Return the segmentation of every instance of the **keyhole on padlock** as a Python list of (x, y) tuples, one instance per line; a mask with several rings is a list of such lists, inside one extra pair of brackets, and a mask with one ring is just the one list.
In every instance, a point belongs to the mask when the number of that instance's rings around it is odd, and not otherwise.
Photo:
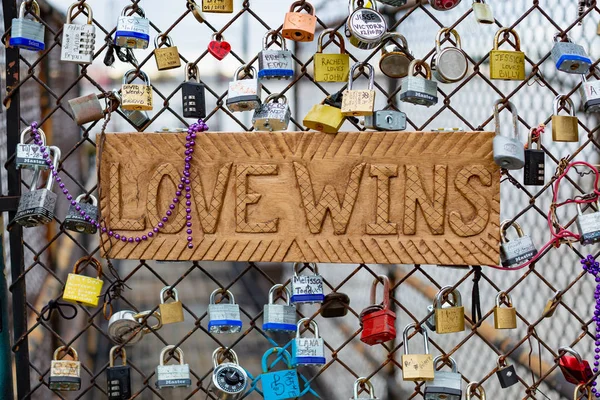
[(570, 69), (574, 71), (578, 69), (579, 69), (580, 65), (581, 64), (576, 63), (574, 65), (573, 63), (570, 67)]
[(386, 122), (389, 126), (390, 125), (393, 123), (393, 117), (391, 115), (387, 115), (386, 118)]
[(79, 232), (83, 232), (85, 231), (85, 227), (81, 225), (77, 225), (76, 228), (77, 231)]

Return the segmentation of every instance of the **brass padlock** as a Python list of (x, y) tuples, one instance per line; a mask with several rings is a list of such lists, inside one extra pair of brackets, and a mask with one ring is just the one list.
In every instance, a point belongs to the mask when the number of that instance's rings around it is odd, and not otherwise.
[(554, 315), (557, 308), (561, 301), (562, 291), (557, 291), (553, 297), (548, 300), (544, 308), (542, 316), (544, 318), (549, 318), (553, 316)]
[[(161, 290), (160, 294), (160, 298), (161, 302), (159, 308), (162, 324), (167, 324), (183, 322), (184, 320), (184, 316), (182, 303), (179, 301), (177, 289), (166, 286)], [(166, 303), (169, 297), (174, 297), (174, 302)]]
[[(178, 68), (181, 66), (181, 61), (179, 55), (177, 46), (173, 46), (170, 36), (158, 35), (154, 41), (155, 49), (153, 53), (156, 61), (158, 71), (167, 70)], [(161, 48), (164, 43), (168, 47)]]
[(319, 104), (317, 104), (312, 107), (304, 118), (303, 123), (307, 128), (327, 133), (337, 133), (346, 119), (339, 108), (326, 104), (325, 105), (325, 100)]
[[(409, 50), (407, 40), (403, 35), (393, 31), (392, 33), (388, 34), (386, 39), (392, 42), (391, 43), (383, 47), (379, 64), (379, 67), (382, 73), (391, 78), (403, 78), (408, 75), (409, 67), (411, 60), (413, 57)], [(395, 40), (397, 38), (399, 42)]]
[[(286, 14), (282, 30), (283, 37), (290, 40), (301, 42), (309, 42), (314, 40), (314, 36), (317, 20), (314, 7), (309, 2), (303, 1), (297, 1), (291, 4), (288, 14)], [(306, 10), (308, 13), (302, 13), (301, 10)]]
[(202, 11), (209, 13), (233, 13), (234, 9), (233, 0), (202, 0)]
[(139, 72), (139, 77), (143, 80), (144, 84), (136, 84), (130, 83), (134, 78), (130, 80), (129, 77), (135, 74), (136, 70), (132, 69), (125, 73), (123, 79), (123, 83), (121, 87), (121, 109), (125, 110), (140, 111), (147, 111), (153, 109), (152, 100), (152, 89), (149, 77), (141, 70)]
[[(359, 116), (372, 115), (374, 111), (375, 99), (376, 93), (374, 89), (374, 69), (370, 64), (358, 62), (352, 66), (349, 76), (349, 81), (347, 90), (343, 93), (341, 113), (346, 116)], [(354, 80), (354, 74), (357, 68), (362, 66), (365, 67), (369, 70), (369, 85), (368, 90), (356, 90), (353, 88)]]
[[(515, 30), (507, 28), (501, 28), (496, 34), (494, 40), (494, 48), (490, 53), (490, 79), (507, 80), (525, 80), (525, 55), (520, 49), (520, 38)], [(514, 36), (515, 42), (515, 50), (498, 50), (499, 45), (500, 35), (506, 32)]]
[[(344, 37), (341, 34), (333, 29), (325, 29), (320, 35), (318, 39), (318, 44), (317, 51), (314, 56), (314, 80), (318, 82), (347, 82), (350, 68), (350, 59), (349, 54), (346, 53)], [(338, 38), (339, 42), (340, 54), (323, 54), (323, 38), (328, 34)]]
[[(555, 97), (553, 106), (554, 112), (551, 119), (552, 125), (552, 137), (554, 142), (579, 142), (578, 124), (578, 120), (575, 114), (575, 108), (573, 102), (569, 97), (560, 94)], [(569, 116), (559, 115), (558, 116), (561, 100), (567, 108), (570, 114)]]
[[(49, 389), (57, 391), (78, 391), (81, 387), (81, 380), (80, 376), (81, 364), (79, 360), (77, 352), (73, 347), (61, 346), (55, 350), (51, 363), (50, 374), (48, 381)], [(61, 359), (60, 354), (64, 352), (63, 357), (68, 355), (72, 356), (72, 360)]]
[[(439, 291), (434, 300), (433, 305), (435, 312), (435, 320), (436, 332), (439, 334), (451, 333), (464, 331), (464, 306), (462, 306), (462, 299), (460, 293), (457, 289), (452, 289), (452, 286), (445, 286)], [(443, 307), (445, 295), (452, 295), (454, 299), (454, 305), (450, 307)]]
[[(517, 329), (517, 319), (516, 310), (513, 306), (512, 300), (509, 295), (505, 292), (500, 292), (496, 297), (496, 304), (494, 308), (494, 324), (496, 329)], [(502, 299), (505, 299), (507, 303), (507, 307), (501, 307), (501, 303)]]
[(434, 379), (434, 374), (435, 370), (432, 356), (429, 352), (428, 337), (428, 332), (425, 326), (420, 326), (421, 332), (423, 336), (424, 344), (424, 354), (410, 354), (408, 347), (408, 332), (412, 329), (416, 329), (416, 324), (413, 323), (406, 326), (403, 333), (403, 339), (404, 353), (401, 360), (403, 375), (403, 380), (412, 381), (430, 381)]

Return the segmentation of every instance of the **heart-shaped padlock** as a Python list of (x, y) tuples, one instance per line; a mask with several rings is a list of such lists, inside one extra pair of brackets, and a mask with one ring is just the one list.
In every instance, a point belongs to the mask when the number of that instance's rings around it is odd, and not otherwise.
[(229, 54), (231, 50), (231, 45), (226, 41), (225, 41), (223, 36), (215, 33), (212, 38), (213, 40), (209, 41), (208, 50), (216, 59), (221, 60), (225, 58)]

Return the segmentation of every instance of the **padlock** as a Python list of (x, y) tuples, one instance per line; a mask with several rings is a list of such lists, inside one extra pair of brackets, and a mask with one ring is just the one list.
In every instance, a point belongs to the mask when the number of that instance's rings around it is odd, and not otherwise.
[(575, 400), (584, 399), (586, 398), (584, 397), (580, 397), (580, 392), (583, 392), (585, 397), (586, 392), (587, 394), (587, 398), (588, 400), (592, 400), (593, 397), (592, 392), (586, 385), (582, 383), (575, 387), (573, 398)]
[(524, 263), (532, 259), (537, 255), (537, 250), (530, 236), (525, 235), (521, 227), (517, 222), (513, 222), (511, 226), (513, 226), (517, 233), (518, 237), (510, 240), (506, 239), (506, 232), (509, 227), (510, 220), (506, 220), (501, 223), (500, 228), (501, 243), (500, 250), (500, 255), (502, 266), (507, 268), (515, 265)]
[[(277, 331), (289, 333), (293, 333), (297, 331), (296, 320), (296, 307), (290, 304), (291, 294), (287, 288), (280, 284), (275, 284), (269, 291), (269, 300), (268, 304), (264, 305), (263, 322), (262, 329), (266, 331)], [(285, 294), (285, 300), (286, 304), (275, 304), (275, 294), (278, 290)]]
[[(80, 303), (87, 306), (93, 307), (97, 307), (103, 285), (102, 274), (102, 267), (99, 261), (93, 257), (82, 257), (74, 264), (73, 272), (68, 274), (68, 276), (62, 297), (64, 301), (75, 303)], [(79, 275), (79, 267), (83, 264), (84, 268), (89, 263), (97, 270), (97, 277), (95, 278)]]
[[(180, 348), (173, 345), (168, 345), (163, 348), (160, 354), (160, 363), (156, 368), (156, 372), (157, 380), (155, 384), (157, 389), (171, 388), (186, 387), (186, 388), (191, 386), (191, 378), (189, 365), (184, 363), (184, 353)], [(179, 364), (164, 365), (167, 352), (171, 350), (177, 354), (177, 358), (179, 359)]]
[(399, 79), (407, 76), (408, 74), (410, 62), (413, 57), (409, 50), (408, 43), (404, 36), (396, 32), (392, 32), (387, 35), (387, 38), (391, 43), (382, 47), (381, 58), (380, 57), (379, 67), (382, 73), (391, 78)]
[[(261, 92), (262, 86), (257, 77), (255, 68), (251, 66), (242, 65), (235, 72), (233, 81), (229, 83), (228, 92), (228, 96), (226, 101), (226, 105), (229, 110), (233, 112), (241, 112), (254, 110), (261, 106)], [(240, 80), (240, 74), (243, 74), (242, 78)]]
[[(178, 68), (181, 66), (181, 62), (177, 46), (174, 46), (170, 37), (162, 35), (157, 35), (154, 41), (154, 55), (158, 71), (168, 70)], [(167, 47), (161, 47), (164, 43)]]
[[(542, 136), (540, 134), (535, 142), (532, 138), (534, 128), (532, 128), (529, 133), (528, 144), (524, 152), (525, 161), (524, 168), (524, 185), (544, 185), (545, 177), (545, 154), (541, 147)], [(533, 143), (537, 143), (537, 149), (533, 149)]]
[(44, 36), (45, 32), (45, 28), (43, 24), (36, 21), (36, 19), (41, 21), (40, 14), (40, 9), (37, 1), (33, 0), (30, 4), (31, 10), (28, 12), (32, 15), (33, 19), (25, 19), (26, 6), (29, 2), (23, 1), (20, 6), (18, 18), (13, 18), (9, 43), (10, 46), (26, 50), (37, 51), (43, 51), (45, 48)]
[(140, 70), (138, 73), (140, 79), (144, 82), (141, 84), (137, 84), (131, 83), (135, 78), (136, 69), (131, 69), (124, 74), (121, 89), (121, 109), (126, 110), (134, 110), (145, 111), (153, 109), (153, 93), (150, 79), (147, 74)]
[[(90, 94), (87, 95), (68, 100), (69, 105), (73, 114), (73, 118), (78, 125), (83, 125), (87, 123), (103, 119), (109, 111), (115, 111), (120, 102), (114, 101), (115, 99), (102, 95)], [(104, 108), (99, 100), (104, 99), (106, 105)]]
[(344, 293), (336, 292), (332, 292), (325, 296), (323, 303), (319, 311), (321, 316), (324, 318), (333, 318), (342, 317), (347, 315), (350, 303), (350, 297)]
[(366, 129), (371, 129), (381, 131), (400, 131), (406, 129), (406, 115), (403, 111), (389, 110), (379, 110), (381, 111), (376, 111), (371, 115), (365, 116), (363, 124)]
[[(419, 59), (415, 59), (409, 64), (408, 76), (402, 79), (401, 88), (399, 95), (399, 100), (405, 102), (429, 107), (436, 104), (438, 100), (437, 93), (437, 82), (431, 80), (431, 69), (427, 63)], [(426, 77), (416, 76), (415, 74), (415, 70), (418, 65), (425, 69)]]
[(282, 131), (287, 129), (288, 127), (291, 116), (291, 111), (287, 102), (287, 98), (283, 95), (278, 93), (271, 93), (265, 100), (254, 112), (252, 120), (252, 123), (256, 131)]
[(554, 36), (554, 45), (551, 51), (551, 57), (557, 69), (564, 72), (574, 74), (586, 74), (593, 62), (587, 54), (583, 46), (573, 43), (567, 35), (566, 37), (566, 41), (560, 40), (560, 33), (556, 33)]
[[(438, 370), (434, 371), (434, 380), (425, 382), (424, 396), (424, 400), (462, 400), (462, 377), (458, 370), (456, 361), (452, 357), (448, 357), (451, 365), (452, 371), (446, 371)], [(443, 356), (437, 356), (433, 361), (435, 367), (438, 363), (443, 360)]]
[(345, 121), (345, 117), (341, 112), (340, 108), (334, 107), (323, 103), (314, 105), (303, 119), (303, 125), (308, 128), (327, 133), (337, 133)]
[(218, 60), (223, 60), (231, 51), (231, 47), (230, 43), (226, 41), (223, 35), (219, 33), (214, 33), (211, 40), (208, 45), (208, 52), (214, 57)]
[(600, 204), (596, 202), (596, 207), (599, 211), (591, 212), (593, 213), (583, 214), (580, 203), (576, 204), (578, 213), (576, 223), (580, 236), (580, 242), (584, 245), (596, 243), (600, 241)]
[[(433, 304), (427, 305), (427, 313), (429, 316), (425, 322), (427, 327), (432, 331), (436, 331), (435, 309)], [(451, 305), (449, 300), (442, 304), (442, 308), (452, 307), (452, 303), (453, 304), (457, 304), (457, 300), (454, 296), (454, 292), (452, 291), (448, 293), (448, 300), (452, 297)]]
[[(490, 54), (490, 79), (507, 80), (525, 80), (525, 55), (520, 49), (520, 38), (515, 30), (507, 28), (502, 28), (496, 33), (494, 41), (494, 47)], [(499, 45), (500, 35), (504, 33), (512, 34), (515, 40), (515, 50), (499, 50)]]
[[(212, 379), (208, 391), (214, 395), (218, 400), (237, 400), (242, 398), (247, 387), (249, 379), (247, 373), (239, 364), (237, 354), (231, 349), (227, 350), (221, 347), (214, 351), (212, 356), (214, 369), (212, 375)], [(226, 356), (232, 362), (220, 362)]]
[(486, 400), (486, 394), (482, 386), (474, 382), (472, 382), (467, 385), (465, 392), (466, 392), (466, 400), (470, 400), (472, 399), (471, 395), (474, 391), (478, 391), (479, 400)]
[[(436, 332), (440, 334), (460, 332), (464, 331), (464, 308), (462, 305), (462, 298), (460, 292), (456, 289), (453, 290), (451, 286), (444, 286), (438, 293), (434, 299), (433, 305), (434, 309)], [(443, 297), (451, 292), (454, 299), (454, 306), (442, 308), (442, 306), (445, 302)]]
[[(52, 175), (48, 174), (45, 188), (37, 189), (39, 175), (36, 171), (31, 187), (31, 190), (22, 194), (20, 198), (14, 221), (24, 227), (33, 227), (50, 223), (53, 219), (56, 206), (57, 196), (52, 190), (54, 180)], [(46, 147), (52, 156), (52, 163), (54, 172), (58, 170), (58, 163), (61, 156), (60, 148), (53, 146)]]
[(491, 7), (483, 0), (473, 0), (472, 8), (476, 19), (478, 23), (485, 24), (493, 24), (495, 21)]
[(310, 268), (315, 272), (310, 275), (299, 275), (298, 268), (304, 263), (295, 263), (293, 267), (294, 271), (294, 274), (291, 280), (291, 302), (295, 304), (304, 303), (322, 303), (325, 297), (324, 293), (323, 278), (318, 272), (318, 266), (314, 263), (309, 264)]
[[(374, 388), (372, 384), (368, 379), (363, 377), (359, 377), (354, 384), (354, 396), (349, 400), (377, 400), (375, 393)], [(365, 388), (363, 389), (368, 392), (368, 397), (359, 397), (359, 391), (361, 386)]]
[(202, 11), (209, 13), (233, 13), (234, 9), (233, 0), (202, 0)]
[[(121, 111), (127, 120), (135, 127), (139, 130), (144, 128), (150, 121), (149, 115), (146, 111), (138, 110), (125, 110), (120, 107)], [(121, 104), (121, 97), (117, 90), (113, 90), (112, 93), (114, 98), (116, 98), (118, 103)]]
[(562, 294), (562, 291), (557, 291), (554, 296), (547, 301), (543, 311), (542, 316), (544, 318), (549, 318), (553, 316), (557, 308), (560, 303), (560, 299)]
[[(145, 334), (159, 330), (162, 326), (161, 314), (157, 311), (153, 313), (149, 311), (138, 312), (130, 310), (123, 310), (115, 313), (110, 317), (108, 324), (108, 335), (114, 343), (121, 345), (132, 345), (139, 342)], [(157, 323), (151, 327), (142, 323), (145, 317), (147, 319), (152, 318), (156, 319)]]
[[(48, 383), (50, 389), (56, 391), (78, 391), (81, 387), (81, 379), (80, 375), (81, 365), (76, 351), (73, 347), (61, 346), (55, 350), (51, 364), (50, 373)], [(73, 358), (70, 360), (58, 359), (62, 352), (64, 356), (69, 355)]]
[[(292, 366), (321, 365), (326, 364), (326, 359), (324, 353), (324, 341), (319, 335), (319, 330), (316, 321), (309, 318), (303, 318), (298, 321), (296, 336), (292, 344)], [(301, 337), (300, 331), (303, 325), (308, 322), (314, 333), (314, 337), (312, 338)]]
[[(553, 141), (558, 142), (579, 142), (578, 120), (575, 114), (576, 112), (574, 105), (571, 99), (563, 95), (560, 94), (555, 97), (553, 106), (554, 112), (551, 119), (552, 127), (552, 133)], [(558, 115), (561, 101), (564, 101), (565, 105), (570, 114), (570, 116)]]
[(429, 3), (433, 9), (440, 11), (446, 11), (452, 9), (458, 5), (459, 3), (460, 5), (461, 0), (429, 0)]
[(356, 7), (356, 0), (349, 0), (349, 15), (346, 22), (345, 29), (345, 35), (349, 38), (349, 42), (354, 46), (360, 49), (372, 49), (378, 46), (385, 37), (387, 30), (387, 24), (385, 19), (377, 9), (377, 4), (375, 0), (369, 0), (365, 6), (360, 6)]
[[(262, 385), (263, 396), (265, 400), (277, 400), (292, 399), (300, 396), (300, 388), (297, 371), (296, 369), (292, 367), (290, 354), (285, 350), (279, 347), (273, 347), (265, 352), (262, 358), (262, 373), (260, 377)], [(273, 353), (277, 353), (277, 360), (281, 359), (288, 365), (286, 370), (271, 372), (269, 371), (270, 367), (267, 362), (269, 357)]]
[[(122, 11), (121, 15), (118, 19), (114, 42), (116, 46), (135, 49), (145, 49), (148, 47), (150, 38), (150, 25), (149, 21), (145, 16), (144, 10), (138, 6), (128, 5)], [(133, 10), (132, 15), (127, 15), (127, 11)], [(137, 13), (140, 16), (133, 15)]]
[[(132, 396), (131, 381), (131, 367), (127, 365), (127, 358), (125, 349), (115, 346), (111, 348), (109, 355), (109, 366), (106, 370), (107, 384), (107, 392), (109, 400), (127, 400)], [(118, 366), (114, 366), (115, 354), (116, 350), (120, 352), (122, 361), (122, 365)]]
[[(211, 293), (208, 308), (209, 321), (208, 326), (210, 333), (217, 334), (227, 333), (230, 334), (241, 332), (242, 324), (239, 305), (235, 303), (235, 299), (233, 295), (230, 291), (221, 288), (215, 290)], [(222, 296), (221, 302), (226, 296), (229, 300), (229, 303), (215, 303), (215, 296), (221, 292)]]
[[(291, 4), (288, 14), (286, 13), (282, 29), (282, 36), (287, 39), (299, 42), (310, 42), (314, 40), (314, 36), (317, 20), (314, 7), (309, 2), (303, 1), (296, 1)], [(306, 13), (301, 13), (302, 9), (308, 12)]]
[[(61, 46), (61, 61), (78, 63), (79, 64), (91, 64), (93, 61), (93, 56), (95, 41), (95, 27), (93, 24), (93, 17), (92, 10), (89, 4), (85, 3), (74, 3), (69, 8), (67, 12), (67, 18), (66, 23), (63, 27), (63, 32)], [(84, 7), (87, 13), (87, 24), (72, 24), (72, 16), (74, 8), (80, 6)]]
[[(97, 199), (92, 195), (80, 194), (73, 202), (72, 200), (63, 223), (65, 229), (77, 232), (89, 234), (95, 234), (97, 231), (96, 221), (97, 223), (99, 214), (98, 215)], [(83, 202), (86, 197), (88, 202)]]
[(185, 69), (185, 80), (181, 87), (182, 95), (183, 116), (186, 118), (191, 118), (198, 119), (206, 117), (205, 86), (200, 80), (198, 66), (188, 62)]
[[(457, 82), (463, 79), (467, 73), (468, 69), (468, 62), (465, 54), (461, 48), (460, 36), (456, 30), (447, 28), (442, 28), (438, 33), (436, 40), (436, 51), (432, 57), (431, 68), (435, 77), (439, 82), (446, 83), (452, 83)], [(449, 46), (441, 49), (442, 37), (444, 33), (449, 33), (453, 35), (457, 46)]]
[(408, 346), (408, 332), (412, 329), (417, 329), (415, 322), (406, 326), (403, 333), (403, 339), (404, 353), (401, 359), (401, 363), (403, 374), (403, 380), (410, 381), (430, 381), (435, 379), (433, 357), (429, 352), (428, 337), (428, 332), (426, 327), (420, 325), (421, 334), (423, 335), (424, 345), (424, 354), (410, 354)]
[(506, 103), (505, 108), (511, 111), (512, 115), (513, 134), (512, 137), (502, 136), (501, 132), (499, 112), (499, 107), (504, 102), (500, 99), (495, 102), (494, 107), (495, 136), (493, 140), (493, 157), (496, 164), (505, 169), (510, 170), (517, 170), (523, 168), (525, 163), (524, 146), (519, 140), (519, 132), (518, 115), (516, 107), (509, 101)]
[[(346, 53), (344, 37), (334, 29), (326, 29), (318, 36), (318, 44), (317, 51), (314, 56), (314, 80), (318, 82), (347, 82), (350, 68), (350, 56)], [(333, 40), (333, 36), (337, 37), (339, 44), (340, 54), (323, 53), (323, 39), (327, 34)]]
[[(341, 113), (346, 116), (364, 116), (373, 114), (374, 110), (375, 100), (376, 93), (374, 89), (374, 69), (370, 64), (358, 62), (352, 66), (349, 76), (348, 87), (346, 91), (344, 91), (342, 101)], [(368, 69), (369, 85), (367, 90), (360, 90), (354, 89), (354, 75), (357, 68), (364, 67)]]
[(588, 361), (583, 359), (579, 353), (570, 347), (565, 346), (558, 349), (559, 353), (564, 352), (565, 354), (559, 357), (559, 366), (564, 376), (567, 381), (576, 385), (587, 383), (594, 375)]
[[(396, 327), (395, 329), (396, 316), (395, 312), (390, 309), (390, 283), (388, 277), (380, 274), (373, 282), (371, 286), (370, 299), (371, 305), (363, 310), (359, 316), (360, 323), (362, 328), (361, 336), (360, 340), (369, 345), (380, 344), (395, 339), (396, 335)], [(381, 304), (376, 303), (376, 288), (379, 282), (383, 282), (383, 298)]]
[(46, 146), (46, 139), (44, 131), (40, 128), (37, 128), (37, 131), (41, 137), (42, 146), (39, 146), (33, 142), (29, 143), (26, 143), (27, 139), (25, 135), (33, 133), (31, 127), (27, 127), (20, 133), (20, 141), (17, 145), (15, 161), (16, 168), (25, 168), (41, 170), (49, 169), (46, 163), (46, 160), (43, 155), (44, 151), (41, 148)]
[(519, 382), (519, 379), (513, 364), (508, 364), (505, 358), (501, 356), (497, 358), (497, 369), (496, 374), (498, 378), (501, 388), (507, 388), (516, 384)]
[(588, 81), (584, 73), (581, 76), (582, 82), (579, 90), (583, 105), (584, 112), (591, 113), (600, 111), (600, 81), (598, 80)]
[[(263, 41), (263, 48), (258, 57), (259, 64), (258, 79), (290, 79), (294, 76), (293, 60), (291, 51), (287, 50), (286, 44), (283, 36), (276, 31), (268, 31), (265, 35)], [(281, 46), (281, 50), (269, 50), (269, 38), (272, 37), (278, 39)]]
[[(495, 301), (494, 314), (494, 323), (495, 329), (517, 329), (517, 315), (516, 310), (513, 306), (511, 298), (506, 292), (501, 292), (497, 294)], [(508, 307), (501, 307), (501, 302), (504, 298)]]
[[(182, 304), (179, 300), (178, 295), (177, 289), (166, 286), (161, 290), (160, 294), (160, 298), (161, 302), (159, 305), (159, 309), (161, 317), (162, 324), (169, 324), (183, 322), (184, 320), (184, 312)], [(166, 301), (170, 296), (175, 300), (166, 304)], [(168, 295), (166, 299), (164, 296)]]

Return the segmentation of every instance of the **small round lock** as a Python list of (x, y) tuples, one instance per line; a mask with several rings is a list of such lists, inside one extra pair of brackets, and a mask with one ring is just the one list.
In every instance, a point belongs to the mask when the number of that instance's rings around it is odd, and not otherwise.
[[(237, 355), (233, 350), (220, 347), (213, 352), (212, 356), (214, 369), (212, 379), (212, 383), (211, 392), (215, 394), (218, 399), (229, 400), (238, 399), (244, 392), (248, 383), (248, 376), (244, 369), (240, 367)], [(232, 362), (220, 362), (225, 358), (229, 359)]]
[[(403, 78), (408, 75), (409, 66), (411, 61), (412, 55), (409, 50), (408, 43), (405, 37), (399, 33), (394, 32), (387, 35), (387, 39), (392, 43), (385, 45), (382, 49), (379, 65), (380, 70), (387, 76), (391, 78)], [(399, 42), (395, 41), (396, 38)]]
[(486, 394), (482, 386), (477, 383), (473, 382), (472, 382), (467, 385), (465, 392), (466, 390), (466, 400), (471, 400), (472, 398), (472, 393), (473, 393), (477, 392), (479, 396), (479, 400), (486, 400)]
[[(437, 80), (443, 83), (451, 83), (459, 81), (463, 79), (467, 73), (468, 67), (468, 62), (465, 54), (462, 50), (460, 37), (456, 30), (447, 28), (442, 28), (438, 33), (436, 40), (436, 50), (431, 62), (431, 67)], [(449, 46), (441, 49), (442, 35), (448, 33), (452, 34), (455, 38), (456, 46)]]
[(384, 37), (387, 31), (387, 23), (385, 19), (377, 9), (377, 4), (375, 0), (370, 0), (366, 3), (372, 7), (356, 7), (356, 0), (349, 0), (349, 15), (346, 24), (346, 35), (352, 45), (360, 49), (372, 49), (378, 46)]
[(454, 8), (460, 4), (461, 0), (429, 0), (429, 2), (433, 9), (440, 11), (446, 11), (450, 10)]
[(361, 387), (365, 388), (368, 394), (368, 399), (376, 399), (375, 392), (374, 388), (371, 382), (367, 378), (363, 377), (359, 377), (354, 383), (354, 396), (352, 400), (358, 400), (359, 398), (359, 392)]
[(140, 341), (144, 335), (154, 330), (155, 331), (162, 327), (161, 313), (155, 312), (150, 316), (158, 320), (156, 324), (150, 327), (142, 326), (141, 322), (145, 316), (149, 315), (150, 311), (138, 313), (136, 311), (128, 310), (123, 310), (113, 314), (109, 320), (108, 325), (108, 335), (116, 344), (132, 345)]

